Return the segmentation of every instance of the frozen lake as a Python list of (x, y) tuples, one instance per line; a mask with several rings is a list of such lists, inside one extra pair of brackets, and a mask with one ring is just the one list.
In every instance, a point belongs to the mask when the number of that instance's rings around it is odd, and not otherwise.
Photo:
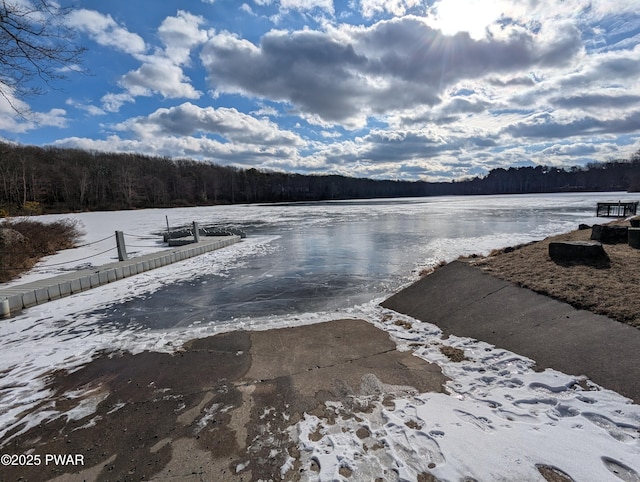
[[(113, 231), (124, 230), (130, 256), (164, 249), (157, 234), (166, 228), (167, 217), (172, 227), (193, 222), (239, 228), (248, 234), (239, 244), (26, 311), (14, 319), (16, 324), (36, 319), (39, 328), (44, 320), (55, 324), (55, 333), (83, 334), (95, 349), (94, 342), (135, 344), (139, 335), (146, 339), (179, 335), (180, 340), (206, 332), (279, 323), (285, 318), (305, 319), (362, 309), (381, 300), (415, 280), (422, 270), (463, 255), (487, 253), (493, 249), (518, 244), (574, 229), (581, 223), (591, 224), (608, 220), (594, 217), (597, 201), (636, 200), (638, 195), (623, 193), (584, 193), (576, 194), (442, 197), (256, 205), (242, 205), (72, 214), (43, 216), (42, 221), (74, 218), (85, 233), (79, 244), (87, 245), (46, 258), (31, 272), (13, 283), (21, 283), (71, 270), (104, 264), (117, 259)], [(11, 332), (26, 344), (34, 332)]]
[[(263, 248), (242, 259), (232, 260), (222, 273), (196, 268), (191, 279), (161, 287), (153, 297), (133, 300), (101, 313), (109, 321), (142, 326), (153, 329), (188, 325), (192, 323), (227, 322), (231, 319), (337, 310), (361, 304), (392, 293), (415, 278), (420, 271), (443, 260), (449, 261), (461, 255), (487, 252), (492, 249), (524, 242), (573, 229), (580, 223), (603, 222), (593, 217), (597, 201), (633, 197), (625, 194), (567, 194), (548, 195), (423, 198), (235, 206), (168, 211), (170, 220), (188, 219), (232, 225), (246, 231), (249, 240), (264, 242)], [(162, 230), (163, 223), (161, 219), (151, 230)], [(140, 212), (121, 215), (140, 217)]]

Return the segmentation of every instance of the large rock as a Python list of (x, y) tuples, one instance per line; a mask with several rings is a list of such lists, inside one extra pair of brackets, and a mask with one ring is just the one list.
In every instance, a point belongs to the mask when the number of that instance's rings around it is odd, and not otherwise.
[(19, 232), (13, 229), (9, 228), (0, 228), (0, 247), (5, 248), (17, 244), (22, 244), (25, 240), (24, 236)]
[(553, 261), (565, 262), (569, 261), (580, 262), (596, 262), (609, 260), (608, 257), (601, 243), (597, 242), (566, 241), (564, 242), (551, 242), (549, 245), (549, 255)]
[(592, 228), (591, 240), (599, 241), (606, 244), (609, 244), (628, 243), (628, 233), (627, 235), (628, 226), (608, 225), (601, 225), (595, 224)]

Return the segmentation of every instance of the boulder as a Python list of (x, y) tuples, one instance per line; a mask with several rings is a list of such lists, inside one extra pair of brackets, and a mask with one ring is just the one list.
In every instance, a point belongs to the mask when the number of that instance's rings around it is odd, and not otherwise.
[(22, 244), (25, 240), (24, 236), (19, 232), (13, 229), (9, 228), (0, 228), (0, 247), (5, 248), (17, 244)]
[(586, 230), (591, 229), (591, 226), (587, 224), (581, 223), (578, 227), (579, 230)]
[(628, 233), (627, 235), (628, 226), (610, 225), (601, 225), (595, 224), (592, 228), (591, 240), (599, 241), (606, 244), (609, 244), (628, 243)]
[(601, 243), (599, 242), (565, 241), (563, 242), (551, 242), (549, 245), (549, 256), (553, 261), (568, 262), (566, 261), (583, 262), (595, 262), (608, 260), (608, 257)]

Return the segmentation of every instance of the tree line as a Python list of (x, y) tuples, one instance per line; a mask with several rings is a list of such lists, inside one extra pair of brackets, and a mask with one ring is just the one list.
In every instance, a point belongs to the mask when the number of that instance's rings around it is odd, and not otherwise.
[(487, 176), (453, 182), (375, 180), (334, 175), (308, 175), (231, 167), (186, 159), (147, 156), (139, 154), (92, 152), (75, 149), (29, 146), (0, 143), (0, 213), (5, 215), (56, 212), (185, 206), (236, 203), (312, 201), (320, 200), (448, 195), (532, 193), (574, 191), (640, 190), (640, 150), (629, 159), (611, 161), (566, 169), (545, 166), (501, 168), (491, 170)]

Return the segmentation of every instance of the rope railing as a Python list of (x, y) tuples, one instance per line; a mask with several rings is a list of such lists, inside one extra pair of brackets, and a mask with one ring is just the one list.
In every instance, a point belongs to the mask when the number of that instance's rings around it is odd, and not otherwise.
[(74, 248), (78, 248), (85, 247), (100, 243), (113, 238), (113, 234), (109, 236), (99, 240), (87, 243), (80, 245), (72, 247)]
[[(49, 253), (45, 251), (37, 250), (33, 250), (29, 251), (2, 251), (2, 254), (21, 255), (49, 255)], [(91, 246), (108, 240), (113, 238), (113, 235), (112, 235), (105, 238), (87, 243), (79, 245), (74, 246), (68, 249), (73, 249)]]
[(54, 266), (59, 266), (77, 262), (80, 261), (93, 258), (107, 253), (116, 249), (117, 248), (113, 247), (105, 251), (81, 258), (76, 259), (71, 261), (64, 262), (43, 266), (46, 268)]
[[(45, 269), (59, 266), (68, 265), (100, 256), (115, 250), (118, 252), (118, 259), (121, 261), (127, 259), (126, 247), (141, 249), (158, 248), (162, 247), (162, 243), (157, 236), (149, 236), (126, 233), (120, 231), (116, 231), (116, 246), (101, 252), (72, 260), (37, 267), (34, 269)], [(139, 240), (153, 240), (158, 241), (158, 244), (152, 245), (147, 245), (127, 244), (123, 241), (125, 236)], [(113, 234), (104, 238), (75, 246), (70, 249), (82, 248), (98, 244), (112, 239)], [(6, 252), (6, 251), (1, 254), (40, 255), (49, 255), (45, 252), (33, 251), (22, 251)], [(2, 267), (0, 271), (8, 271), (23, 270), (23, 267)], [(193, 228), (190, 232), (200, 231), (197, 223), (194, 222)]]
[(126, 246), (127, 248), (131, 247), (136, 248), (155, 248), (164, 247), (160, 244), (156, 245), (137, 245), (127, 244)]
[[(89, 259), (105, 254), (117, 248), (113, 247), (105, 251), (88, 256), (72, 260), (59, 263), (44, 265), (46, 266), (41, 266), (42, 269), (70, 264)], [(25, 268), (13, 267), (6, 267), (0, 269), (3, 271), (21, 270)]]
[(150, 240), (156, 240), (159, 238), (156, 236), (144, 236), (136, 235), (128, 233), (122, 233), (126, 236), (132, 237), (137, 239)]

